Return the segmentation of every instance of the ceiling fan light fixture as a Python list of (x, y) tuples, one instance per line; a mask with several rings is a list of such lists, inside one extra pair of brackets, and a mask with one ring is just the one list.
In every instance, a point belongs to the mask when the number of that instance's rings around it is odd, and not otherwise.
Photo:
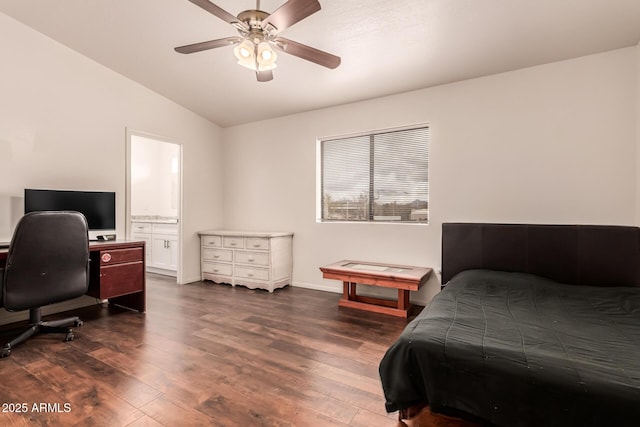
[(331, 69), (338, 67), (341, 61), (339, 57), (315, 48), (279, 36), (282, 31), (288, 28), (320, 10), (321, 6), (318, 0), (288, 0), (271, 14), (260, 10), (260, 0), (256, 0), (256, 8), (243, 11), (236, 16), (232, 15), (209, 0), (188, 0), (236, 28), (240, 36), (217, 39), (176, 47), (174, 49), (177, 53), (188, 54), (235, 44), (234, 52), (238, 64), (256, 72), (257, 80), (262, 83), (273, 79), (272, 69), (276, 68), (277, 55), (276, 50)]
[(238, 61), (237, 63), (240, 65), (250, 69), (255, 70), (255, 65), (256, 61), (255, 56), (255, 45), (249, 40), (245, 40), (234, 48), (234, 53)]
[(275, 69), (277, 65), (276, 62), (277, 58), (277, 54), (272, 48), (268, 42), (263, 42), (258, 45), (257, 52), (257, 59), (258, 67), (259, 71), (266, 71)]

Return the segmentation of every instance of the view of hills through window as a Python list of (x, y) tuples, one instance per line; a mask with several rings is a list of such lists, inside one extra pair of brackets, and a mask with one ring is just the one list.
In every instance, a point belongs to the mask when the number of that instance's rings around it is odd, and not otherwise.
[(330, 221), (428, 222), (428, 150), (429, 128), (424, 127), (388, 131), (372, 134), (348, 137), (321, 141), (321, 183), (322, 189), (321, 212), (321, 220)]

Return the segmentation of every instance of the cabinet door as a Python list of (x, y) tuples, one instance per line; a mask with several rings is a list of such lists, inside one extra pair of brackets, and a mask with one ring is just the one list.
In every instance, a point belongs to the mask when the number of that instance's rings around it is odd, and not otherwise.
[(173, 270), (177, 270), (177, 237), (172, 235), (164, 235), (154, 234), (152, 238), (152, 243), (151, 266), (164, 269)]
[(167, 236), (169, 255), (170, 262), (169, 263), (169, 269), (177, 271), (178, 257), (178, 241), (177, 236)]
[(151, 234), (144, 233), (140, 233), (132, 232), (131, 238), (135, 240), (141, 240), (145, 242), (146, 261), (147, 265), (152, 263), (152, 243)]
[(143, 262), (135, 262), (131, 263), (125, 263), (113, 265), (109, 265), (100, 267), (100, 294), (99, 298), (104, 299), (111, 298), (136, 292), (140, 292), (144, 290), (143, 282), (144, 278), (143, 266)]

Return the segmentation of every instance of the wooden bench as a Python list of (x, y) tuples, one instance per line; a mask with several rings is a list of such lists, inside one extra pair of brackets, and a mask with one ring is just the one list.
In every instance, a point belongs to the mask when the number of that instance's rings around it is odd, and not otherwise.
[[(418, 291), (427, 280), (432, 271), (432, 268), (347, 260), (343, 260), (320, 268), (323, 273), (323, 278), (343, 281), (343, 295), (339, 302), (339, 306), (349, 307), (406, 318), (410, 308), (409, 291)], [(367, 296), (357, 295), (356, 289), (357, 283), (368, 285), (398, 289), (397, 301)]]

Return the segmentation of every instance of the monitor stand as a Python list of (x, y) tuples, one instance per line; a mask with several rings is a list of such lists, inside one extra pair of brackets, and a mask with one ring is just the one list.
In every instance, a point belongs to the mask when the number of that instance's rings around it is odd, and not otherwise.
[(89, 230), (89, 241), (94, 241), (115, 240), (116, 236), (116, 230)]

